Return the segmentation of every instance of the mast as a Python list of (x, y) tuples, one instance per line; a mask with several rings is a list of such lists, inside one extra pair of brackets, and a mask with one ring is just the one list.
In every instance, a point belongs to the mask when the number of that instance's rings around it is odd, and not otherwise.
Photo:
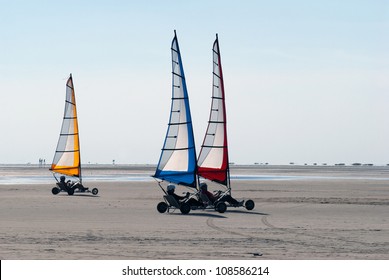
[(216, 33), (216, 39), (214, 42), (212, 51), (213, 57), (213, 77), (212, 98), (211, 107), (208, 125), (199, 156), (198, 163), (199, 163), (198, 170), (199, 176), (224, 185), (230, 190), (230, 183), (229, 162), (228, 153), (227, 128), (224, 83), (221, 62), (221, 58), (219, 46), (218, 36)]
[(187, 88), (185, 78), (181, 55), (175, 29), (174, 36), (171, 47), (172, 61), (172, 98), (170, 114), (167, 132), (157, 168), (154, 177), (174, 183), (196, 188), (197, 187), (196, 174), (197, 163), (194, 136)]
[(80, 142), (79, 138), (78, 121), (76, 107), (75, 91), (74, 86), (72, 75), (70, 72), (70, 78), (72, 83), (73, 89), (74, 102), (76, 119), (75, 121), (77, 126), (77, 140), (74, 140), (78, 142), (77, 144), (78, 146), (78, 160), (79, 178), (80, 183), (82, 186), (82, 172), (81, 163)]

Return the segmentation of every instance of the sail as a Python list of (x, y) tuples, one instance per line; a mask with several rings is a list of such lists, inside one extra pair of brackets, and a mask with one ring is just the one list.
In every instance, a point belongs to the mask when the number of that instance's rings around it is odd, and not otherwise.
[(216, 39), (213, 46), (213, 80), (212, 101), (208, 125), (199, 156), (198, 163), (198, 175), (202, 177), (219, 183), (225, 185), (229, 185), (229, 175), (228, 152), (226, 118), (225, 98), (223, 78), (218, 38), (216, 34)]
[(196, 187), (196, 173), (197, 163), (193, 130), (188, 95), (182, 61), (176, 33), (171, 45), (172, 61), (172, 95), (171, 108), (169, 122), (166, 136), (159, 162), (154, 177), (163, 180), (192, 187)]
[(81, 177), (80, 155), (80, 151), (78, 127), (75, 94), (72, 77), (71, 74), (66, 84), (66, 95), (64, 115), (60, 135), (55, 154), (50, 170), (56, 173), (77, 177)]

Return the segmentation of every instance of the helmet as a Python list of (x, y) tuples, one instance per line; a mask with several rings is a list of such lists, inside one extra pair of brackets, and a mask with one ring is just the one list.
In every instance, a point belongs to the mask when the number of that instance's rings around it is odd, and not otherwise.
[(175, 185), (171, 184), (170, 183), (167, 187), (167, 191), (169, 192), (170, 191), (174, 191), (175, 189)]
[(203, 183), (200, 183), (200, 189), (207, 190), (207, 184), (205, 182), (201, 182)]
[(64, 176), (60, 176), (60, 180), (63, 181), (65, 181), (66, 177)]

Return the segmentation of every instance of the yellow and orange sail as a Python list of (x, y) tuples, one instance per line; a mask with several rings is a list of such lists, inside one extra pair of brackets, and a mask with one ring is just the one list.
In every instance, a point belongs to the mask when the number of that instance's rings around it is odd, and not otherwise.
[(75, 94), (71, 73), (66, 85), (66, 93), (65, 108), (61, 131), (54, 158), (50, 170), (54, 172), (70, 176), (81, 177), (80, 151), (79, 136), (77, 116)]

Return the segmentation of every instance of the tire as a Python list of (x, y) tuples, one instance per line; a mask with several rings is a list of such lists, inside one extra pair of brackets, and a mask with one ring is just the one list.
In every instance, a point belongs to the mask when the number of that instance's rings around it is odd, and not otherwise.
[(93, 188), (91, 192), (92, 192), (93, 195), (97, 195), (98, 193), (98, 189), (97, 188)]
[(180, 210), (182, 214), (188, 214), (190, 212), (191, 208), (189, 204), (188, 203), (184, 203), (180, 206)]
[(160, 202), (159, 204), (158, 202), (157, 209), (159, 213), (165, 213), (167, 211), (168, 207), (168, 205), (164, 202)]
[(215, 207), (215, 210), (219, 212), (220, 213), (224, 213), (227, 209), (227, 207), (225, 203), (223, 202), (218, 202)]
[(67, 192), (68, 192), (68, 195), (73, 195), (74, 193), (74, 189), (73, 188), (69, 188)]
[(253, 200), (247, 200), (245, 203), (245, 208), (248, 210), (253, 210), (255, 206), (255, 204)]
[(61, 190), (57, 187), (53, 187), (52, 189), (52, 193), (53, 195), (57, 195), (60, 191)]

